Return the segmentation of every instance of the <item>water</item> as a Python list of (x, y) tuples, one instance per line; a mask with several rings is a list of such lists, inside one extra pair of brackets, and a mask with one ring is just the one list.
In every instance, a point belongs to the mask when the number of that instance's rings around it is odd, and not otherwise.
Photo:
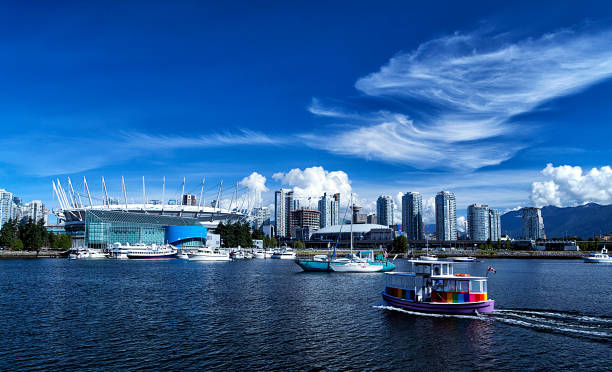
[[(199, 263), (180, 260), (150, 262), (101, 260), (95, 261), (46, 260), (0, 260), (0, 306), (3, 320), (0, 335), (0, 369), (173, 369), (342, 370), (346, 369), (375, 370), (426, 370), (583, 368), (609, 370), (612, 357), (612, 288), (610, 284), (612, 265), (552, 260), (488, 260), (482, 263), (457, 264), (456, 271), (482, 275), (490, 264), (497, 270), (489, 282), (489, 296), (496, 300), (496, 313), (486, 316), (440, 316), (409, 313), (381, 305), (380, 291), (384, 288), (383, 274), (300, 273), (300, 268), (291, 261), (267, 260), (247, 260), (224, 263)], [(397, 260), (398, 269), (407, 268), (406, 262)]]

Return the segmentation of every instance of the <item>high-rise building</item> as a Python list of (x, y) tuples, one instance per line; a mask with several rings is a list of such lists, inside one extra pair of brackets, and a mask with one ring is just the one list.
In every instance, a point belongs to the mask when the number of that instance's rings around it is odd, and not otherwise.
[(365, 214), (359, 213), (362, 207), (353, 204), (352, 209), (352, 218), (351, 223), (356, 224), (365, 224), (367, 221), (367, 215)]
[(320, 213), (320, 227), (322, 228), (327, 226), (336, 225), (340, 223), (339, 211), (340, 197), (340, 193), (334, 194), (331, 198), (325, 193), (318, 202), (318, 209)]
[(541, 208), (522, 208), (522, 237), (525, 239), (537, 240), (540, 239), (546, 239), (543, 218), (541, 214)]
[(402, 228), (409, 240), (425, 240), (424, 231), (423, 216), (422, 197), (420, 193), (416, 192), (409, 192), (402, 196)]
[(368, 214), (366, 220), (367, 220), (367, 224), (377, 224), (377, 215), (375, 214)]
[(14, 213), (13, 209), (14, 205), (13, 198), (13, 193), (9, 192), (4, 189), (0, 189), (0, 229), (3, 224), (14, 217)]
[(46, 225), (48, 222), (48, 215), (49, 211), (45, 209), (44, 204), (39, 200), (34, 200), (20, 207), (20, 219), (31, 219), (36, 222), (43, 220)]
[(192, 194), (188, 193), (189, 194), (184, 194), (182, 197), (182, 205), (191, 206), (196, 206), (197, 204), (196, 200), (196, 196)]
[(256, 230), (261, 230), (263, 225), (265, 224), (269, 224), (270, 223), (271, 215), (270, 209), (267, 207), (259, 207), (253, 209), (254, 218), (253, 225), (253, 229)]
[(292, 211), (291, 238), (297, 238), (301, 240), (308, 240), (313, 232), (318, 230), (320, 225), (320, 213), (318, 210), (308, 209), (304, 208)]
[(381, 195), (377, 200), (377, 218), (380, 225), (388, 226), (392, 226), (394, 223), (394, 205), (392, 197), (387, 195)]
[(489, 209), (487, 205), (480, 204), (476, 203), (468, 206), (467, 210), (468, 230), (468, 234), (471, 240), (478, 241), (487, 241), (490, 237), (490, 220)]
[(489, 209), (489, 223), (490, 231), (489, 236), (491, 240), (495, 242), (501, 240), (501, 218), (500, 211), (495, 209)]
[(286, 189), (281, 189), (275, 192), (275, 232), (278, 237), (291, 237), (291, 212), (300, 204), (293, 199), (293, 192)]
[(435, 199), (436, 217), (436, 234), (438, 240), (457, 240), (457, 230), (456, 207), (456, 199), (454, 193), (447, 191), (442, 191), (437, 194)]

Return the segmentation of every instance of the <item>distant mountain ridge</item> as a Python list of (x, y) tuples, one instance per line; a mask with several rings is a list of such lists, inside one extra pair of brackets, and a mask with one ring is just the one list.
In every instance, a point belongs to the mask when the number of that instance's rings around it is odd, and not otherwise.
[[(609, 234), (612, 230), (612, 205), (601, 205), (594, 203), (589, 203), (581, 206), (560, 208), (553, 206), (547, 206), (542, 208), (542, 213), (546, 234), (548, 238), (568, 236), (576, 236), (586, 239), (594, 235), (605, 234)], [(505, 213), (501, 217), (501, 222), (502, 234), (506, 234), (514, 238), (521, 238), (521, 222), (522, 212), (519, 210)]]

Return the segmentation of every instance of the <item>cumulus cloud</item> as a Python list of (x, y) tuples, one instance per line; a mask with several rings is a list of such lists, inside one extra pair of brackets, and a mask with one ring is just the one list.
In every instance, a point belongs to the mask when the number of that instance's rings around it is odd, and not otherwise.
[(262, 198), (261, 196), (262, 192), (268, 191), (268, 188), (266, 186), (266, 177), (256, 172), (252, 172), (249, 176), (242, 179), (239, 183), (242, 186), (248, 189), (249, 198), (251, 198), (253, 202), (253, 205), (257, 206), (261, 204)]
[(320, 166), (316, 166), (303, 169), (295, 168), (286, 173), (274, 173), (273, 178), (279, 180), (285, 185), (292, 186), (295, 196), (299, 198), (318, 197), (322, 196), (325, 191), (329, 194), (340, 193), (343, 201), (347, 201), (352, 190), (351, 184), (348, 175), (343, 171), (329, 171)]
[(550, 163), (540, 172), (548, 179), (544, 181), (533, 182), (531, 190), (531, 200), (537, 206), (553, 205), (558, 206), (571, 206), (580, 205), (591, 202), (603, 204), (612, 204), (612, 168), (609, 166), (604, 166), (585, 171), (579, 166), (564, 165), (556, 167)]
[(612, 76), (612, 48), (609, 42), (612, 32), (593, 32), (566, 30), (520, 41), (510, 41), (506, 35), (493, 35), (476, 32), (469, 34), (455, 34), (426, 42), (411, 52), (399, 53), (378, 71), (358, 80), (354, 86), (364, 94), (402, 102), (419, 102), (436, 107), (435, 114), (413, 120), (405, 113), (382, 111), (360, 115), (350, 113), (337, 107), (326, 107), (318, 100), (313, 100), (309, 109), (314, 115), (347, 121), (352, 126), (323, 138), (313, 135), (304, 135), (310, 145), (336, 153), (405, 164), (418, 168), (444, 167), (473, 169), (496, 164), (508, 159), (525, 146), (525, 139), (516, 137), (532, 129), (529, 125), (513, 122), (512, 117), (532, 110), (549, 100), (573, 93)]
[(457, 230), (461, 232), (465, 232), (465, 228), (467, 226), (465, 225), (466, 221), (466, 217), (462, 216), (458, 216), (457, 219)]

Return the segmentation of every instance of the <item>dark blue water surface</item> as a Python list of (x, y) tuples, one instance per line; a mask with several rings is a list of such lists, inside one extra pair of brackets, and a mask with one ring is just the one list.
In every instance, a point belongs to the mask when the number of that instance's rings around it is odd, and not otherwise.
[[(552, 260), (489, 260), (485, 262), (457, 264), (455, 271), (483, 275), (489, 265), (498, 269), (489, 282), (489, 297), (495, 299), (498, 311), (488, 316), (441, 317), (410, 314), (381, 306), (380, 292), (384, 286), (384, 274), (349, 274), (305, 273), (292, 261), (266, 260), (246, 260), (223, 263), (199, 263), (180, 260), (158, 261), (75, 260), (42, 259), (0, 261), (0, 304), (3, 319), (0, 334), (0, 369), (224, 369), (295, 370), (398, 369), (402, 370), (535, 369), (583, 368), (606, 370), (612, 361), (612, 265)], [(398, 270), (407, 269), (408, 262), (397, 260)]]

